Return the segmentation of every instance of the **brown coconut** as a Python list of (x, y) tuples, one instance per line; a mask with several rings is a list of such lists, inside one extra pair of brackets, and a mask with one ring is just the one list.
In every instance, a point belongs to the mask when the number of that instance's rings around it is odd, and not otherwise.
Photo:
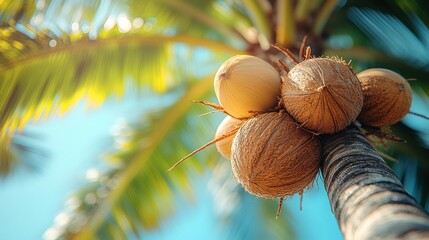
[(246, 191), (257, 196), (267, 198), (276, 198), (301, 193), (315, 178), (318, 172), (321, 155), (321, 146), (318, 138), (303, 129), (284, 111), (261, 114), (248, 120), (241, 126), (233, 141), (232, 147), (231, 158), (232, 170), (236, 178)]
[(377, 127), (385, 127), (394, 124), (400, 120), (409, 112), (412, 100), (412, 90), (410, 84), (402, 76), (397, 73), (387, 69), (377, 68), (364, 70), (357, 75), (361, 83), (364, 96), (364, 103), (363, 108), (358, 118), (361, 123), (368, 126)]
[(244, 121), (228, 116), (227, 115), (219, 125), (216, 131), (215, 135), (215, 139), (219, 138), (226, 135), (231, 135), (220, 141), (216, 142), (216, 148), (219, 153), (226, 159), (230, 159), (231, 150), (232, 142), (236, 134), (236, 132), (232, 134), (230, 133), (233, 131), (238, 131), (238, 129)]
[(281, 92), (285, 108), (294, 119), (300, 123), (304, 127), (318, 133), (334, 133), (343, 129), (356, 119), (362, 109), (363, 103), (363, 96), (359, 81), (356, 76), (347, 63), (339, 59), (333, 58), (312, 58), (299, 63), (290, 70), (284, 77)]

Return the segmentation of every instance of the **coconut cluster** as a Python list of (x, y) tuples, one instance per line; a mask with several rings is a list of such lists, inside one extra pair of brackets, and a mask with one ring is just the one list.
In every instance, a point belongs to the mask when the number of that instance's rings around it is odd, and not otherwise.
[(339, 132), (356, 120), (367, 126), (378, 127), (388, 126), (397, 122), (409, 111), (411, 100), (411, 89), (407, 81), (397, 73), (383, 69), (368, 69), (356, 75), (348, 64), (337, 58), (311, 58), (309, 51), (300, 62), (292, 57), (293, 66), (289, 67), (281, 61), (277, 69), (267, 62), (254, 56), (242, 55), (231, 57), (219, 68), (214, 80), (214, 87), (220, 106), (227, 115), (218, 128), (215, 136), (216, 148), (223, 157), (230, 160), (234, 176), (247, 192), (263, 198), (280, 198), (302, 192), (313, 182), (318, 172), (321, 155), (321, 146), (318, 135)]

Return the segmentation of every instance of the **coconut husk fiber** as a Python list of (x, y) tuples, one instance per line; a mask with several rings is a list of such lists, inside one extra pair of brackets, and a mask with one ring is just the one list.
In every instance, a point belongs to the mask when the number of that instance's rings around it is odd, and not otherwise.
[(358, 119), (364, 125), (375, 127), (385, 127), (394, 124), (400, 120), (409, 112), (412, 101), (412, 90), (410, 84), (399, 74), (390, 70), (384, 69), (368, 69), (361, 72), (357, 75), (361, 83), (364, 96), (364, 105)]
[(265, 198), (275, 198), (287, 196), (302, 192), (315, 178), (318, 172), (321, 155), (321, 146), (317, 137), (304, 130), (284, 111), (260, 114), (248, 120), (242, 125), (234, 139), (232, 144), (231, 157), (232, 170), (236, 179), (243, 187), (248, 192), (254, 195)]
[(339, 59), (333, 58), (312, 58), (299, 63), (290, 70), (287, 75), (283, 76), (283, 82), (281, 90), (282, 98), (285, 108), (292, 117), (304, 127), (317, 133), (334, 133), (343, 129), (356, 119), (360, 112), (363, 105), (363, 95), (359, 81), (355, 74), (345, 62)]

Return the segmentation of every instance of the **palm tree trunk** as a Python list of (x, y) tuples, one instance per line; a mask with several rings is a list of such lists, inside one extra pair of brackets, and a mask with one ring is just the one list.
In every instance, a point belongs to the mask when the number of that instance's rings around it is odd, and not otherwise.
[(360, 132), (353, 128), (336, 134), (322, 137), (323, 151), (322, 172), (325, 186), (330, 202), (332, 210), (338, 222), (345, 239), (429, 239), (429, 215), (406, 191), (394, 173)]

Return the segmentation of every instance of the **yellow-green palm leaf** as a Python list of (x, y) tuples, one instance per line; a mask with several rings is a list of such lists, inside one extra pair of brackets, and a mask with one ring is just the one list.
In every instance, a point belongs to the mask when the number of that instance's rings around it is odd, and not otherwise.
[[(109, 96), (121, 96), (127, 86), (149, 87), (159, 92), (163, 92), (188, 79), (184, 74), (197, 73), (197, 66), (186, 64), (195, 60), (195, 55), (177, 57), (177, 43), (195, 47), (200, 46), (210, 49), (232, 53), (240, 52), (226, 43), (235, 41), (233, 36), (224, 42), (218, 41), (226, 38), (225, 34), (236, 34), (231, 30), (217, 32), (222, 29), (220, 22), (212, 21), (202, 13), (204, 4), (192, 6), (185, 2), (135, 1), (126, 1), (107, 4), (97, 1), (83, 1), (78, 4), (74, 1), (48, 1), (45, 6), (35, 6), (35, 2), (18, 1), (12, 5), (7, 2), (0, 2), (0, 8), (11, 11), (2, 18), (3, 22), (0, 31), (0, 109), (0, 138), (6, 142), (16, 129), (23, 128), (29, 120), (36, 120), (54, 113), (63, 113), (80, 100), (86, 98), (91, 105), (98, 106)], [(214, 40), (202, 37), (209, 34)]]
[[(214, 134), (213, 118), (202, 119), (189, 119), (193, 115), (198, 115), (198, 110), (201, 114), (204, 109), (196, 107), (192, 100), (201, 99), (211, 93), (212, 83), (212, 76), (194, 83), (184, 95), (171, 106), (151, 114), (146, 113), (139, 124), (128, 133), (129, 141), (124, 142), (122, 146), (118, 151), (108, 155), (108, 159), (120, 166), (107, 172), (99, 180), (83, 190), (76, 196), (80, 202), (80, 206), (78, 210), (71, 213), (72, 219), (69, 228), (65, 229), (64, 236), (73, 236), (79, 239), (109, 239), (114, 236), (121, 238), (125, 238), (133, 232), (136, 234), (143, 229), (153, 228), (159, 225), (159, 221), (173, 212), (175, 196), (179, 190), (188, 194), (192, 193), (189, 183), (189, 176), (194, 173), (195, 169), (202, 169), (201, 163), (193, 159), (169, 173), (165, 171), (178, 160), (177, 156), (184, 155), (206, 141), (211, 139), (206, 136)], [(195, 130), (204, 132), (199, 139), (186, 139)], [(213, 151), (207, 151), (205, 157), (205, 164), (210, 159), (214, 159)], [(95, 201), (87, 201), (89, 195), (95, 197)], [(105, 191), (106, 195), (100, 195), (100, 191)], [(83, 218), (85, 225), (79, 225)], [(187, 147), (180, 143), (186, 143)], [(75, 225), (80, 226), (77, 230)]]

